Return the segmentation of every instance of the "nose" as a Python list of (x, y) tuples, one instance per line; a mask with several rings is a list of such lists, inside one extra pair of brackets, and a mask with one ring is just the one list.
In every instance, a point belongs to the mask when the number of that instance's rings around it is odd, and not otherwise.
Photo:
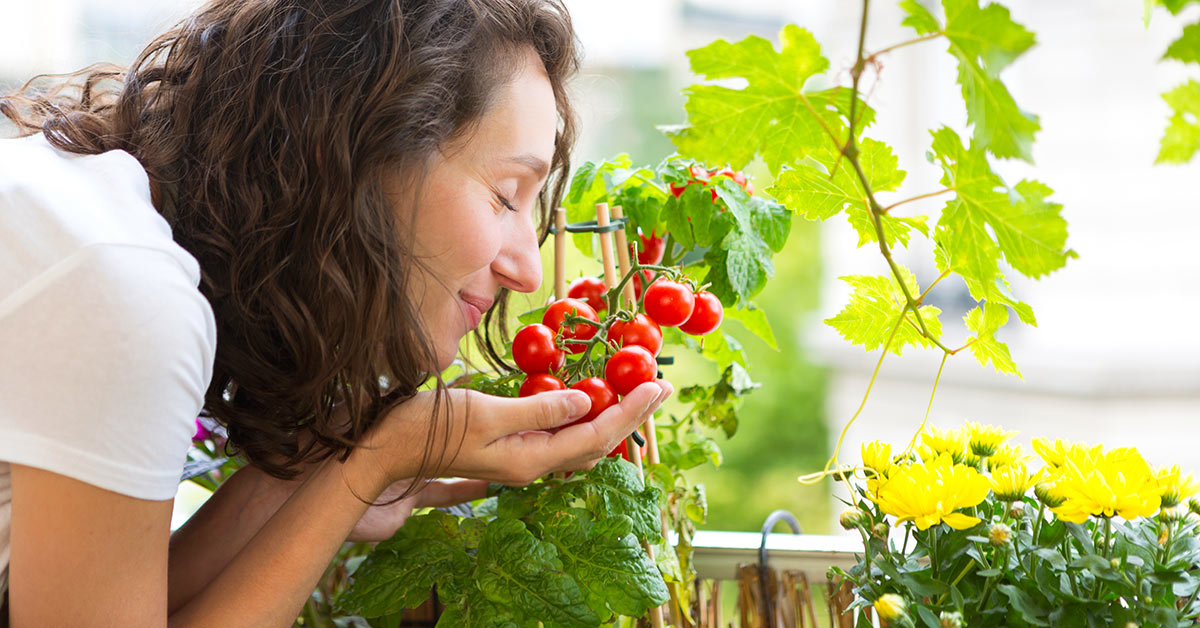
[(531, 221), (515, 219), (507, 222), (505, 226), (505, 236), (500, 251), (492, 265), (493, 272), (497, 275), (502, 286), (517, 292), (530, 293), (536, 291), (542, 284), (542, 268), (536, 228)]

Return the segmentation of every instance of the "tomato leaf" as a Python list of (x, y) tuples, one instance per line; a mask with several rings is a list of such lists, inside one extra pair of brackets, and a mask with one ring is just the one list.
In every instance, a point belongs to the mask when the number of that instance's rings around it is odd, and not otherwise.
[(752, 303), (746, 303), (744, 308), (729, 308), (725, 310), (725, 320), (734, 320), (765, 342), (769, 347), (777, 351), (779, 350), (778, 344), (770, 324), (764, 311)]

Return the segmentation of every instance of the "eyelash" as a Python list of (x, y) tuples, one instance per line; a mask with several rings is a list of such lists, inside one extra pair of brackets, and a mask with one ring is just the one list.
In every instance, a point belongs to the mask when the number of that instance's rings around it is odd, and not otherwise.
[(518, 212), (519, 210), (512, 205), (510, 201), (497, 193), (496, 197), (504, 207), (513, 212)]

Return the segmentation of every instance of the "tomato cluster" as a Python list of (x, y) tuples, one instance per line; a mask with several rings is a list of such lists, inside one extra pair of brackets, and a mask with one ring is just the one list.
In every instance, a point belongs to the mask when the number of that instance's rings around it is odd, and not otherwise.
[[(519, 392), (521, 397), (569, 388), (585, 392), (592, 402), (588, 413), (572, 424), (590, 421), (642, 383), (654, 381), (658, 375), (657, 357), (663, 346), (662, 327), (679, 327), (684, 333), (703, 336), (716, 330), (723, 319), (723, 308), (718, 298), (706, 290), (697, 290), (686, 283), (667, 277), (679, 275), (675, 270), (655, 279), (651, 269), (640, 268), (643, 263), (651, 265), (661, 260), (663, 253), (662, 239), (653, 234), (648, 238), (643, 236), (638, 265), (626, 281), (634, 281), (640, 311), (621, 310), (603, 317), (611, 293), (599, 278), (585, 277), (572, 283), (567, 297), (553, 302), (546, 309), (541, 322), (523, 326), (513, 338), (512, 355), (517, 365), (526, 375)], [(609, 454), (628, 457), (622, 445)], [(642, 294), (639, 278), (649, 285)]]

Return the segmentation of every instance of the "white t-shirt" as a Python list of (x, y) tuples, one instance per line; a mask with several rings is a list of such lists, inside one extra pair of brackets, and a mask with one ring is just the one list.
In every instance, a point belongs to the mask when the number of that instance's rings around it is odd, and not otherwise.
[(211, 378), (217, 331), (210, 305), (197, 288), (200, 276), (197, 260), (173, 241), (169, 226), (151, 204), (147, 175), (136, 159), (122, 150), (84, 156), (58, 151), (40, 135), (0, 140), (0, 597), (6, 589), (10, 552), (11, 490), (10, 462), (46, 469), (115, 492), (151, 501), (174, 498), (202, 400)]

